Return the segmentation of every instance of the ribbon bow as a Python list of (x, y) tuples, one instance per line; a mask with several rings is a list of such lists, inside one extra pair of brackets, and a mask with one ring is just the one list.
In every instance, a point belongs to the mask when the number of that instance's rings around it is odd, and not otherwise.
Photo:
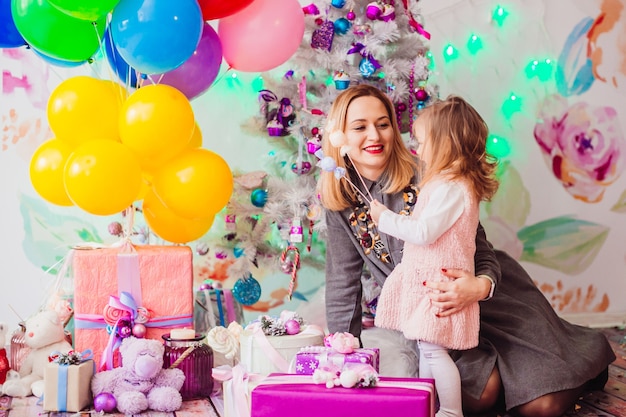
[(365, 53), (365, 45), (361, 43), (354, 43), (352, 47), (347, 52), (347, 54), (359, 53), (363, 58), (367, 58), (375, 69), (379, 69), (383, 66), (375, 59), (371, 53)]
[(48, 359), (50, 363), (56, 363), (60, 365), (77, 365), (93, 358), (92, 350), (88, 349), (82, 352), (79, 352), (72, 350), (66, 353), (55, 351), (51, 353)]
[(233, 367), (226, 365), (219, 366), (212, 369), (212, 375), (214, 379), (223, 383), (223, 392), (225, 415), (244, 417), (249, 417), (251, 412), (248, 398), (249, 392), (249, 383), (262, 380), (263, 376), (256, 374), (248, 374), (245, 368), (240, 363)]

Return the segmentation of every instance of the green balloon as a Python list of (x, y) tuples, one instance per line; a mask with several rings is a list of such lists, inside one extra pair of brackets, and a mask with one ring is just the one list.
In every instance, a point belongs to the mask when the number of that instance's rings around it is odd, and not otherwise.
[(98, 50), (105, 31), (106, 15), (93, 22), (77, 19), (66, 14), (54, 7), (46, 0), (11, 0), (11, 6), (12, 14), (15, 25), (22, 36), (30, 46), (50, 57), (63, 60), (78, 62), (87, 60)]
[(120, 0), (48, 0), (49, 3), (64, 13), (71, 16), (82, 20), (95, 21), (104, 16), (114, 8), (118, 4)]

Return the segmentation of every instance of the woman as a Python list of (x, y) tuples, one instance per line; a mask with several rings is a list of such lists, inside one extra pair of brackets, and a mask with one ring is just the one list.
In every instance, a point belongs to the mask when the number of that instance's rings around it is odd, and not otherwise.
[[(606, 382), (608, 364), (616, 359), (605, 337), (594, 330), (573, 325), (559, 318), (523, 268), (504, 252), (494, 250), (486, 238), (483, 228), (479, 225), (476, 238), (475, 276), (462, 271), (448, 269), (446, 275), (455, 279), (451, 282), (426, 282), (432, 291), (430, 298), (442, 317), (456, 313), (467, 305), (481, 300), (481, 323), (479, 347), (453, 353), (461, 376), (463, 392), (463, 406), (466, 413), (482, 413), (495, 409), (505, 408), (510, 414), (529, 417), (560, 416), (573, 404), (584, 389), (601, 387)], [(332, 172), (322, 172), (318, 191), (326, 211), (327, 234), (326, 285), (326, 316), (330, 332), (348, 331), (359, 337), (361, 332), (361, 273), (365, 265), (381, 287), (402, 256), (402, 241), (378, 232), (369, 215), (367, 200), (376, 199), (396, 213), (410, 214), (417, 198), (417, 169), (413, 156), (404, 145), (394, 114), (394, 107), (386, 95), (375, 87), (359, 85), (343, 91), (335, 100), (328, 116), (330, 129), (326, 128), (322, 145), (323, 155), (333, 158), (338, 166), (347, 170), (346, 177), (338, 180)], [(347, 149), (332, 146), (329, 139), (334, 130), (342, 130), (347, 138)], [(358, 105), (369, 97), (375, 97), (382, 105)]]

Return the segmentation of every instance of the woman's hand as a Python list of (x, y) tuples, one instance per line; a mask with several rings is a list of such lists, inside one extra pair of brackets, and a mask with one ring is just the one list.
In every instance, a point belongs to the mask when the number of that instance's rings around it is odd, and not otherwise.
[(453, 269), (443, 270), (444, 275), (453, 279), (453, 281), (447, 282), (437, 282), (425, 281), (425, 285), (429, 288), (433, 290), (429, 295), (433, 306), (439, 310), (439, 316), (443, 317), (455, 314), (467, 306), (473, 303), (485, 299), (490, 293), (491, 283), (488, 279), (478, 278), (466, 271)]

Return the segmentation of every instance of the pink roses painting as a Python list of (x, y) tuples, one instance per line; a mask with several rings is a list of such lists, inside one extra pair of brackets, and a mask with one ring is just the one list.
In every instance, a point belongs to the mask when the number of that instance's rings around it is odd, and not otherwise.
[(568, 193), (579, 200), (593, 204), (602, 200), (606, 187), (615, 181), (623, 172), (625, 163), (624, 158), (626, 146), (616, 110), (611, 107), (596, 106), (583, 102), (568, 105), (567, 100), (560, 96), (555, 95), (546, 99), (539, 112), (538, 119), (534, 129), (534, 136), (549, 167)]

